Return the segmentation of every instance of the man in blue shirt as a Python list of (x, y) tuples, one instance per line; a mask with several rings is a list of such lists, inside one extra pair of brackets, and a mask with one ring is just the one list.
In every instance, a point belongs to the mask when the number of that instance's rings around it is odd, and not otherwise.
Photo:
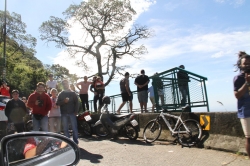
[(249, 55), (244, 52), (239, 52), (239, 58), (236, 65), (240, 72), (237, 76), (234, 77), (234, 93), (237, 100), (238, 114), (237, 114), (240, 119), (245, 137), (246, 137), (246, 150), (248, 154), (249, 158), (250, 156), (250, 55)]

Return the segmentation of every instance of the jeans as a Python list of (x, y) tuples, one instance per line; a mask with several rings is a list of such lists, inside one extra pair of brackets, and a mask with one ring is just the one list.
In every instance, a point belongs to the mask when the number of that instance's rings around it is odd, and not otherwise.
[(61, 129), (60, 131), (61, 127), (61, 117), (49, 117), (49, 131), (51, 132), (60, 133)]
[(42, 128), (42, 131), (48, 131), (48, 116), (44, 116), (41, 120), (37, 120), (33, 115), (33, 131), (39, 131), (40, 128)]
[(181, 105), (184, 106), (186, 103), (186, 101), (188, 93), (188, 87), (186, 86), (179, 86), (179, 89), (182, 97), (181, 101)]
[(93, 101), (94, 99), (94, 104), (93, 102), (94, 107), (94, 111), (97, 112), (97, 101), (99, 101), (99, 106), (98, 107), (100, 110), (103, 104), (102, 101), (102, 99), (104, 95), (104, 93), (97, 93), (99, 94), (95, 95)]
[(88, 94), (80, 94), (80, 98), (82, 103), (83, 110), (85, 113), (86, 108), (85, 110), (85, 104), (88, 111), (89, 109), (88, 96)]
[[(71, 114), (61, 114), (61, 118), (62, 122), (64, 135), (69, 138), (70, 138), (69, 129), (69, 124), (71, 124), (71, 125), (73, 132), (73, 140), (77, 145), (78, 143), (78, 134), (77, 121), (76, 117), (73, 113)], [(70, 123), (69, 122), (70, 119)]]
[(93, 102), (94, 107), (94, 111), (97, 112), (97, 105), (98, 95), (95, 95), (93, 101), (94, 99), (94, 104)]

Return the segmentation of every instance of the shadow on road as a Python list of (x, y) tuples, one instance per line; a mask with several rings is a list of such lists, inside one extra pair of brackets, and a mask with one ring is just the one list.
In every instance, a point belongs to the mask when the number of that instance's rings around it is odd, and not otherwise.
[(94, 154), (87, 151), (81, 148), (79, 148), (80, 150), (80, 158), (81, 160), (85, 159), (83, 160), (88, 160), (92, 163), (100, 163), (100, 159), (104, 158), (103, 157), (102, 155), (98, 154)]
[(121, 144), (137, 145), (148, 146), (152, 146), (156, 143), (150, 144), (151, 143), (147, 143), (142, 139), (138, 138), (137, 140), (129, 140), (128, 138), (122, 137), (114, 138), (116, 139), (109, 137), (104, 137), (93, 136), (89, 137), (84, 137), (78, 138), (86, 142), (93, 141), (102, 141), (106, 140)]

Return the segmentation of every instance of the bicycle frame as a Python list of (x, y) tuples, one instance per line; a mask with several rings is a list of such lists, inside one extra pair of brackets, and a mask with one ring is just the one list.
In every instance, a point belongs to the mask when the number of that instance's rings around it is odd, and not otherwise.
[[(186, 134), (190, 133), (189, 129), (187, 128), (185, 124), (181, 118), (182, 112), (180, 116), (170, 115), (172, 114), (166, 113), (161, 112), (158, 116), (157, 119), (160, 120), (160, 116), (161, 117), (167, 126), (172, 135), (174, 135), (178, 133), (186, 133)], [(175, 128), (172, 128), (169, 122), (165, 117), (165, 116), (175, 118), (173, 119), (177, 119), (177, 121), (174, 127)], [(180, 126), (178, 125), (183, 124), (184, 128), (185, 126), (186, 131), (176, 131), (176, 129)]]

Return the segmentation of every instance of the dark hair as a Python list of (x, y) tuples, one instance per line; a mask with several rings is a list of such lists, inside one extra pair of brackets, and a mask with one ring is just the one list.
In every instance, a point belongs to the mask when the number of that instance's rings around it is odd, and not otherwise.
[(125, 76), (128, 76), (130, 74), (127, 72), (126, 71)]
[(245, 58), (248, 59), (250, 58), (250, 54), (249, 56), (245, 51), (239, 51), (238, 55), (238, 59), (236, 64), (233, 66), (236, 66), (236, 71), (241, 70), (241, 60)]
[(42, 82), (38, 82), (37, 84), (37, 88), (40, 84), (41, 85), (45, 87), (47, 86)]
[(141, 71), (141, 74), (145, 74), (145, 72), (143, 68)]
[(16, 92), (17, 93), (19, 94), (19, 91), (15, 89), (13, 90), (12, 90), (11, 94), (12, 92), (12, 94)]
[(179, 68), (185, 69), (185, 66), (184, 65), (180, 65)]

